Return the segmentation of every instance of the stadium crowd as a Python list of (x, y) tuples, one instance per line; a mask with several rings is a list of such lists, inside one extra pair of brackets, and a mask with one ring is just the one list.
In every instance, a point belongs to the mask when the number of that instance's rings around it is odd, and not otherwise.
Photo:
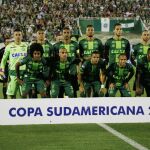
[(46, 36), (50, 39), (60, 34), (60, 32), (64, 26), (70, 26), (71, 28), (75, 28), (76, 22), (76, 18), (83, 17), (133, 17), (140, 16), (149, 26), (150, 6), (150, 2), (147, 0), (90, 0), (56, 0), (58, 1), (52, 0), (2, 0), (2, 4), (0, 5), (0, 9), (1, 13), (0, 16), (0, 42), (2, 42), (6, 34), (12, 35), (13, 29), (17, 25), (22, 26), (23, 31), (25, 40), (30, 41), (34, 36), (35, 31), (38, 26), (42, 26), (45, 28)]

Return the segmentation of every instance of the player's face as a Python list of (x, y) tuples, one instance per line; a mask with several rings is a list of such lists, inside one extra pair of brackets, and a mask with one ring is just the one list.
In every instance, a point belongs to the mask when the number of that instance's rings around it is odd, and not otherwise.
[(43, 41), (45, 39), (45, 35), (44, 31), (37, 31), (37, 40)]
[(94, 28), (92, 27), (87, 27), (86, 31), (86, 35), (89, 37), (93, 37), (94, 35)]
[(115, 27), (114, 32), (115, 36), (119, 36), (118, 37), (122, 35), (122, 29), (121, 25), (119, 25)]
[(67, 61), (67, 50), (65, 49), (60, 49), (59, 54), (60, 59), (65, 61), (66, 59)]
[(33, 60), (36, 61), (40, 61), (41, 59), (41, 52), (39, 51), (34, 51), (33, 54)]
[(148, 31), (146, 31), (142, 33), (142, 40), (146, 42), (148, 42), (150, 39), (150, 33), (149, 35)]
[(15, 42), (21, 42), (22, 38), (22, 32), (21, 31), (18, 31), (14, 32), (14, 38)]
[(71, 36), (71, 34), (70, 30), (66, 29), (64, 29), (63, 32), (63, 39), (65, 40), (69, 40)]
[(119, 58), (119, 63), (120, 67), (125, 67), (125, 65), (127, 61), (127, 57), (125, 55), (121, 55)]
[(98, 64), (100, 57), (100, 55), (98, 54), (92, 54), (91, 59), (92, 64)]

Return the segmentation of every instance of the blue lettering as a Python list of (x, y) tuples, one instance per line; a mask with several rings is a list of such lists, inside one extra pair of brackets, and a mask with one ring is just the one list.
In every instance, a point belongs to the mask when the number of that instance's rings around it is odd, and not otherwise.
[(70, 115), (71, 113), (71, 108), (69, 107), (64, 107), (64, 116)]
[(97, 107), (95, 106), (93, 107), (92, 108), (92, 115), (97, 115)]
[(88, 106), (87, 108), (83, 107), (82, 106), (81, 113), (80, 115), (91, 115), (90, 107)]
[(105, 115), (105, 107), (101, 107), (103, 106), (99, 107), (99, 115)]
[(37, 107), (35, 111), (34, 117), (35, 116), (39, 116), (37, 115), (42, 116), (43, 116), (42, 112), (40, 108), (41, 107)]
[(114, 109), (118, 109), (116, 108), (118, 107), (114, 106), (110, 108), (112, 109), (110, 111), (112, 115), (117, 115), (117, 112), (114, 112)]
[(26, 109), (24, 108), (19, 108), (17, 111), (17, 115), (21, 117), (25, 116), (26, 112)]
[(62, 114), (62, 107), (59, 108), (59, 113), (57, 107), (54, 107), (54, 114), (57, 116), (61, 116)]
[(142, 106), (139, 106), (137, 110), (136, 115), (142, 114), (143, 116), (144, 114), (144, 112)]
[(16, 112), (16, 108), (11, 108), (9, 111), (9, 115), (12, 117), (16, 117), (15, 110)]
[(74, 109), (72, 113), (72, 115), (80, 115), (80, 111), (79, 111), (78, 107), (74, 107)]
[(125, 115), (126, 114), (123, 106), (120, 106), (118, 111), (118, 115), (122, 114)]
[(53, 114), (52, 107), (48, 107), (47, 110), (48, 114), (47, 112), (47, 116), (52, 116)]
[(131, 114), (135, 114), (135, 107), (132, 107), (132, 108), (128, 106), (127, 107), (127, 114), (128, 116), (131, 112)]

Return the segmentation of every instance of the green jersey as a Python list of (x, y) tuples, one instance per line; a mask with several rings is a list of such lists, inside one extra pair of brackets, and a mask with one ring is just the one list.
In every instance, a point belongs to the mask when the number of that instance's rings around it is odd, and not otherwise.
[(90, 57), (93, 51), (97, 51), (95, 50), (100, 51), (98, 52), (102, 55), (100, 56), (103, 57), (103, 46), (101, 40), (100, 40), (96, 38), (93, 39), (95, 40), (90, 41), (85, 38), (86, 39), (82, 39), (79, 43), (79, 49), (80, 57), (82, 58), (86, 57)]
[(26, 65), (26, 70), (24, 72), (24, 77), (34, 81), (48, 78), (49, 74), (49, 71), (47, 66), (46, 65), (46, 61), (43, 57), (41, 60), (42, 61), (37, 62), (33, 61), (33, 59), (30, 55), (26, 57), (19, 61), (21, 64), (22, 65)]
[(70, 80), (71, 76), (72, 75), (74, 74), (73, 71), (75, 63), (75, 61), (71, 61), (73, 60), (68, 58), (68, 60), (64, 62), (62, 62), (59, 60), (53, 63), (52, 70), (52, 76), (51, 74), (52, 80)]
[(150, 61), (148, 61), (147, 56), (144, 56), (141, 60), (137, 65), (137, 74), (140, 74), (140, 83), (142, 83), (144, 85), (150, 86)]
[[(23, 42), (20, 42), (22, 43), (18, 45), (13, 42), (11, 43), (7, 46), (6, 47), (1, 63), (1, 68), (4, 70), (8, 57), (9, 59), (9, 69), (10, 75), (13, 75), (15, 70), (15, 66), (17, 62), (24, 58), (26, 55), (27, 57), (27, 51), (28, 47), (27, 43)], [(21, 66), (20, 69), (21, 70), (25, 70), (25, 66)]]
[(42, 46), (44, 51), (43, 56), (47, 61), (49, 61), (51, 57), (52, 59), (53, 55), (53, 48), (52, 44), (47, 41), (46, 40), (44, 44), (42, 44)]
[(110, 63), (108, 64), (111, 65), (113, 63), (118, 62), (118, 56), (123, 53), (125, 53), (127, 57), (128, 60), (130, 57), (130, 44), (128, 40), (123, 38), (120, 40), (116, 40), (113, 38), (111, 38), (107, 40), (105, 44), (105, 51), (104, 53), (106, 61)]
[(54, 46), (54, 53), (55, 59), (57, 59), (58, 61), (59, 55), (58, 57), (59, 51), (60, 48), (64, 48), (67, 49), (68, 58), (69, 58), (73, 59), (78, 57), (78, 55), (77, 55), (79, 47), (77, 42), (70, 40), (72, 41), (68, 44), (65, 44), (65, 43), (61, 41), (55, 44), (54, 44), (53, 48)]
[(100, 81), (100, 75), (101, 71), (105, 71), (106, 68), (105, 63), (101, 58), (99, 62), (99, 63), (95, 65), (91, 63), (91, 62), (90, 60), (84, 61), (84, 62), (80, 68), (80, 72), (82, 77), (83, 82), (89, 82)]
[(128, 63), (126, 63), (125, 67), (119, 67), (118, 63), (114, 63), (110, 65), (107, 70), (107, 75), (110, 81), (110, 83), (112, 83), (116, 84), (117, 87), (122, 86), (125, 84), (123, 83), (128, 83), (131, 78), (132, 78), (134, 74), (134, 70), (132, 65)]
[(143, 57), (147, 55), (147, 51), (149, 47), (150, 49), (150, 44), (148, 45), (144, 45), (141, 43), (139, 43), (133, 46), (133, 50), (134, 50), (132, 54), (132, 58), (136, 59), (137, 61), (137, 63), (139, 63)]

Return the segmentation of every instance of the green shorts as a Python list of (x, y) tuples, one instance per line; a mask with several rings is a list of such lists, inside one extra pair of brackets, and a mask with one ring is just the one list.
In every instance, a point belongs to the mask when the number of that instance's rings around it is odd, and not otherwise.
[(9, 76), (9, 80), (6, 94), (12, 96), (14, 95), (15, 96), (17, 92), (18, 86), (19, 88), (19, 84), (18, 84), (16, 76)]
[(32, 81), (27, 79), (24, 79), (24, 85), (23, 83), (21, 90), (22, 88), (22, 93), (24, 94), (25, 93), (29, 93), (29, 92), (33, 87), (34, 89), (33, 85), (34, 86), (36, 87), (38, 92), (41, 93), (42, 92), (46, 92), (46, 88), (45, 83), (43, 80)]

